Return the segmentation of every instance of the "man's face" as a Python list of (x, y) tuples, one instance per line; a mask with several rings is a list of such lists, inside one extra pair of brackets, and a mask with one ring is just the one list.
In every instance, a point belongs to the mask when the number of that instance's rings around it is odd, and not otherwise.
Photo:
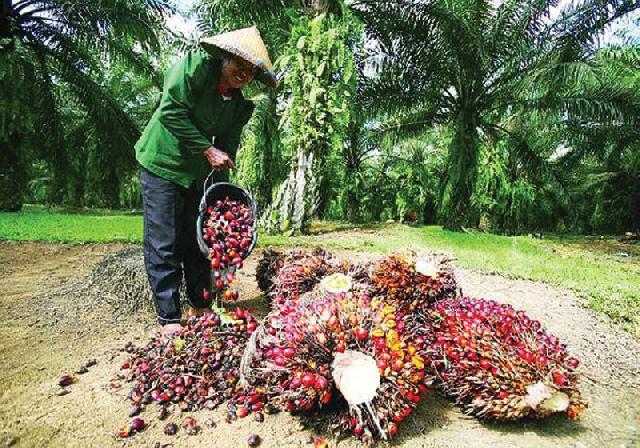
[(222, 67), (222, 78), (232, 88), (240, 89), (249, 83), (254, 79), (256, 70), (255, 66), (248, 62), (236, 57), (230, 57)]

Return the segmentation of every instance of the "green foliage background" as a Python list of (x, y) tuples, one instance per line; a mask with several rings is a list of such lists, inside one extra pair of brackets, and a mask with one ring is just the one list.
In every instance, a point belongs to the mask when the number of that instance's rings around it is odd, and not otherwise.
[[(518, 0), (476, 2), (427, 0), (406, 5), (393, 1), (361, 0), (355, 1), (197, 0), (190, 15), (199, 25), (191, 41), (172, 34), (164, 24), (176, 6), (167, 1), (119, 2), (116, 15), (108, 2), (74, 15), (65, 0), (3, 2), (0, 31), (0, 146), (0, 208), (15, 211), (25, 203), (85, 207), (140, 208), (138, 173), (132, 146), (156, 106), (164, 68), (179, 54), (195, 44), (198, 36), (256, 24), (261, 31), (284, 83), (274, 92), (254, 83), (245, 94), (257, 104), (254, 115), (245, 130), (234, 180), (252, 190), (261, 211), (267, 211), (293, 167), (298, 151), (313, 151), (319, 156), (313, 171), (318, 183), (316, 217), (361, 223), (388, 219), (441, 225), (456, 230), (467, 226), (507, 234), (538, 232), (616, 233), (634, 230), (637, 197), (640, 193), (640, 45), (637, 32), (638, 4), (630, 1), (584, 1), (554, 12), (555, 2)], [(610, 24), (629, 17), (628, 35), (617, 36), (615, 45), (600, 40)]]

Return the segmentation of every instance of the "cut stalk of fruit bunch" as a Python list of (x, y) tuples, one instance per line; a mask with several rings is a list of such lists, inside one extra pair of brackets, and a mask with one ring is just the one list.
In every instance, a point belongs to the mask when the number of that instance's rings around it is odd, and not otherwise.
[(321, 287), (326, 291), (330, 293), (336, 293), (347, 292), (351, 289), (352, 283), (351, 278), (345, 274), (339, 273), (334, 273), (323, 278), (320, 283)]

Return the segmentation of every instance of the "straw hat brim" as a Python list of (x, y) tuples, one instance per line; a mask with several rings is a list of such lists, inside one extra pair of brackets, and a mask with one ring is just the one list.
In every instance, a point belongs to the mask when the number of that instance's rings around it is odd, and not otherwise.
[(201, 47), (210, 54), (214, 56), (221, 56), (227, 53), (238, 57), (254, 65), (257, 69), (255, 78), (266, 85), (272, 87), (276, 87), (278, 83), (274, 70), (265, 45), (257, 29), (255, 26), (246, 28), (224, 33), (212, 37), (202, 38), (200, 42)]

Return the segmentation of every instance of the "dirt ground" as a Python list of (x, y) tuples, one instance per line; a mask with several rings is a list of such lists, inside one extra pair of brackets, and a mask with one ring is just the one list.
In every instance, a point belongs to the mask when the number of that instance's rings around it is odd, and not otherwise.
[[(37, 447), (152, 447), (170, 443), (175, 447), (244, 447), (248, 436), (255, 432), (263, 438), (262, 447), (310, 447), (309, 441), (320, 435), (328, 439), (331, 447), (359, 446), (353, 439), (335, 440), (328, 434), (319, 434), (305, 428), (302, 421), (285, 413), (267, 416), (263, 424), (248, 418), (230, 424), (224, 423), (222, 410), (194, 413), (195, 418), (204, 426), (200, 434), (192, 436), (180, 432), (171, 438), (162, 434), (163, 423), (155, 418), (153, 405), (142, 414), (150, 427), (126, 441), (113, 437), (116, 430), (128, 422), (127, 383), (120, 388), (112, 381), (126, 355), (122, 350), (129, 340), (141, 346), (155, 329), (153, 314), (145, 312), (115, 319), (112, 306), (89, 306), (84, 297), (63, 286), (80, 279), (105, 255), (123, 249), (123, 245), (57, 245), (0, 242), (0, 306), (5, 320), (0, 330), (0, 446)], [(538, 283), (514, 280), (458, 269), (457, 276), (465, 293), (511, 303), (542, 322), (568, 345), (569, 350), (582, 360), (582, 391), (591, 404), (579, 422), (572, 422), (560, 417), (506, 424), (484, 424), (464, 415), (454, 406), (433, 392), (420, 405), (418, 411), (403, 423), (399, 436), (389, 445), (395, 447), (483, 448), (537, 447), (640, 447), (640, 341), (612, 326), (606, 318), (583, 307), (573, 293)], [(253, 276), (258, 253), (240, 274), (241, 293), (246, 305), (264, 312)], [(55, 384), (61, 375), (70, 374), (92, 357), (98, 361), (71, 386), (69, 395), (55, 396)], [(186, 417), (175, 411), (165, 420), (179, 423)], [(203, 425), (209, 419), (216, 423), (213, 428)], [(64, 294), (51, 293), (63, 288)]]

